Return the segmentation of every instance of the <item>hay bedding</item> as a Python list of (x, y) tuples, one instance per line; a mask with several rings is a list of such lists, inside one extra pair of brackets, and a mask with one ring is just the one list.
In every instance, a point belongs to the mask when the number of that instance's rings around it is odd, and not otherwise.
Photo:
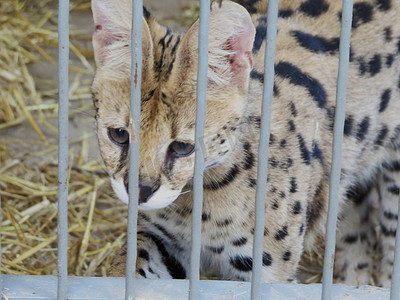
[[(55, 69), (57, 62), (57, 6), (55, 0), (38, 0), (32, 1), (0, 0), (0, 189), (2, 218), (1, 223), (1, 237), (2, 251), (1, 272), (7, 274), (57, 275), (57, 134), (56, 121), (58, 109), (56, 73), (47, 76), (33, 75), (32, 64), (36, 63), (46, 71), (49, 66)], [(115, 198), (101, 160), (97, 155), (93, 157), (93, 133), (82, 132), (81, 128), (93, 123), (91, 107), (90, 85), (94, 71), (91, 44), (91, 32), (75, 25), (71, 19), (70, 31), (70, 121), (77, 123), (79, 134), (74, 133), (70, 141), (68, 219), (69, 236), (68, 247), (68, 269), (70, 275), (105, 276), (113, 256), (126, 240), (127, 207)], [(198, 14), (198, 4), (193, 5), (183, 1), (180, 15), (163, 17), (165, 22), (189, 26)], [(303, 267), (307, 282), (320, 282), (322, 257), (313, 255), (306, 258)], [(70, 6), (71, 18), (80, 13), (90, 14), (90, 0), (72, 0)], [(14, 134), (19, 128), (28, 134)]]
[[(57, 84), (56, 80), (57, 50), (57, 8), (56, 1), (43, 0), (31, 1), (0, 0), (0, 192), (2, 203), (1, 237), (2, 249), (2, 273), (10, 274), (57, 275), (57, 130), (56, 126), (57, 110)], [(100, 158), (91, 159), (93, 133), (82, 132), (71, 137), (68, 210), (69, 232), (68, 255), (68, 267), (70, 275), (102, 276), (106, 274), (113, 254), (121, 247), (126, 235), (126, 207), (114, 197)], [(70, 120), (81, 124), (85, 129), (85, 123), (93, 123), (91, 108), (90, 86), (94, 68), (91, 63), (93, 53), (90, 47), (91, 31), (79, 29), (71, 22), (70, 31), (71, 46), (70, 79)], [(90, 13), (90, 0), (71, 1), (71, 20), (78, 13)], [(31, 73), (32, 63), (47, 63), (43, 76), (36, 76)], [(17, 128), (22, 128), (19, 135)], [(47, 70), (53, 68), (53, 73)]]

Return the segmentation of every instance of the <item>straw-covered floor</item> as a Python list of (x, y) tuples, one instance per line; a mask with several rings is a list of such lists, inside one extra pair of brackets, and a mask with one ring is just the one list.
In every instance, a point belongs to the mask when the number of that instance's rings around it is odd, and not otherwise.
[[(54, 0), (23, 1), (19, 0), (0, 0), (0, 164), (1, 226), (1, 241), (2, 251), (1, 272), (8, 274), (56, 275), (57, 271), (57, 112), (57, 6)], [(71, 16), (70, 35), (70, 123), (70, 153), (68, 213), (69, 240), (68, 245), (68, 263), (70, 275), (105, 276), (113, 256), (126, 239), (127, 207), (115, 198), (95, 144), (90, 86), (94, 71), (91, 38), (90, 0), (72, 0), (70, 7)], [(198, 13), (198, 5), (188, 5), (184, 0), (178, 17), (165, 17), (164, 21), (188, 27)], [(323, 258), (314, 255), (313, 264), (308, 264), (311, 258), (307, 257), (302, 267), (306, 272), (306, 282), (319, 282), (321, 277), (320, 266)]]

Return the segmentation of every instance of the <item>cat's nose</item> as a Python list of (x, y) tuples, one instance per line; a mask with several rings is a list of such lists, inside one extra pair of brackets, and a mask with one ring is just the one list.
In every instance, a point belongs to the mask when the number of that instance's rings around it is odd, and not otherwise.
[(154, 189), (153, 191), (153, 186), (147, 185), (143, 185), (139, 184), (139, 204), (142, 204), (147, 202), (150, 197), (155, 191)]

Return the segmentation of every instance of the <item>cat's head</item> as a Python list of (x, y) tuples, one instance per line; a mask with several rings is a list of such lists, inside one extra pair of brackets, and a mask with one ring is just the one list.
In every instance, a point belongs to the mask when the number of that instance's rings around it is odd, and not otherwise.
[[(197, 70), (198, 52), (198, 35), (199, 21), (195, 22), (182, 37), (172, 34), (170, 30), (158, 24), (145, 9), (142, 24), (142, 65), (139, 180), (140, 186), (139, 209), (155, 209), (165, 207), (174, 201), (193, 177), (194, 161)], [(132, 1), (120, 0), (92, 0), (92, 7), (96, 29), (93, 38), (97, 69), (92, 89), (96, 111), (97, 130), (100, 149), (115, 192), (122, 201), (128, 202), (128, 186), (130, 127), (131, 21)], [(255, 29), (249, 14), (241, 5), (228, 1), (223, 1), (221, 6), (214, 4), (210, 15), (209, 32), (207, 98), (205, 137), (205, 167), (211, 168), (220, 164), (230, 155), (236, 143), (235, 129), (238, 125), (245, 110), (249, 76), (252, 66), (251, 52), (255, 33)]]

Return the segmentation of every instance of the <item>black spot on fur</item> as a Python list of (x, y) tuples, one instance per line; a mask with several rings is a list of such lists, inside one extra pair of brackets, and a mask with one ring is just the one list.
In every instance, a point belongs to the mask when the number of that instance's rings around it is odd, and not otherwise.
[(303, 224), (302, 223), (299, 229), (299, 234), (300, 236), (304, 233), (305, 225)]
[(400, 195), (400, 187), (396, 186), (392, 186), (388, 188), (388, 192), (395, 195)]
[(202, 213), (202, 221), (204, 222), (209, 221), (211, 217), (210, 214), (206, 213)]
[(358, 58), (359, 68), (359, 74), (362, 75), (360, 76), (365, 75), (365, 74), (367, 70), (367, 65), (364, 59), (365, 58), (360, 57), (362, 58)]
[(287, 161), (287, 168), (291, 168), (293, 165), (293, 160), (290, 158), (288, 158)]
[(323, 108), (325, 105), (327, 100), (326, 97), (326, 93), (323, 87), (319, 81), (308, 74), (304, 73), (298, 68), (290, 63), (286, 62), (279, 62), (275, 67), (275, 74), (278, 76), (289, 80), (292, 84), (301, 86), (307, 89), (312, 98), (317, 102), (319, 108)]
[(169, 216), (164, 213), (161, 212), (157, 214), (158, 217), (164, 220), (169, 220)]
[(216, 221), (216, 225), (219, 227), (225, 227), (231, 224), (232, 224), (233, 220), (232, 221), (232, 217), (229, 217), (223, 220), (218, 220)]
[(290, 107), (291, 113), (293, 117), (296, 117), (298, 113), (295, 105), (293, 102), (290, 102)]
[(358, 239), (358, 235), (354, 234), (350, 234), (348, 235), (344, 238), (344, 242), (350, 244), (355, 243)]
[(205, 189), (215, 190), (227, 185), (233, 181), (240, 172), (240, 170), (239, 168), (235, 163), (226, 176), (220, 181), (212, 181), (212, 182), (205, 185), (204, 186)]
[(284, 254), (282, 255), (282, 259), (285, 261), (289, 261), (291, 257), (291, 252), (289, 251), (288, 251), (284, 252)]
[(379, 10), (384, 11), (386, 11), (390, 9), (391, 7), (391, 0), (376, 0), (376, 1), (378, 5)]
[(209, 246), (208, 245), (207, 249), (214, 253), (219, 254), (223, 252), (224, 248), (224, 246), (219, 247)]
[(364, 201), (366, 196), (370, 191), (371, 186), (369, 186), (365, 187), (365, 186), (359, 183), (357, 183), (348, 188), (348, 189), (346, 192), (346, 197), (351, 201), (356, 204), (360, 204)]
[(384, 30), (384, 38), (385, 42), (390, 42), (392, 39), (392, 29), (389, 27), (385, 27)]
[(232, 245), (238, 247), (246, 244), (247, 242), (247, 238), (245, 237), (241, 237), (232, 241)]
[(297, 186), (296, 179), (295, 177), (291, 177), (290, 180), (290, 193), (296, 193), (297, 191)]
[(385, 162), (383, 165), (384, 168), (388, 170), (393, 172), (396, 171), (400, 171), (400, 161), (392, 161), (390, 162)]
[(292, 16), (293, 14), (293, 10), (289, 9), (285, 9), (287, 10), (279, 10), (278, 13), (278, 17), (283, 18), (288, 18)]
[(352, 116), (348, 116), (345, 118), (344, 129), (344, 134), (348, 136), (349, 135), (351, 135), (352, 129), (353, 124), (354, 120)]
[(300, 11), (309, 16), (313, 17), (317, 17), (324, 13), (328, 10), (329, 6), (330, 5), (323, 0), (308, 0), (304, 2), (303, 2), (300, 7)]
[(253, 178), (249, 178), (249, 187), (251, 187), (251, 188), (256, 186), (257, 183), (255, 179)]
[(387, 68), (390, 68), (392, 65), (394, 61), (394, 55), (392, 54), (388, 54), (386, 57), (386, 64)]
[(396, 235), (396, 229), (388, 229), (384, 224), (380, 223), (381, 230), (383, 235), (387, 237), (393, 237), (393, 239)]
[(249, 143), (247, 142), (246, 142), (243, 147), (244, 147), (244, 151), (246, 154), (246, 156), (244, 164), (244, 169), (251, 169), (254, 165), (254, 155), (251, 151), (251, 147)]
[(369, 118), (370, 117), (365, 117), (362, 121), (358, 126), (358, 130), (356, 136), (359, 141), (363, 141), (368, 131), (370, 125)]
[(370, 265), (367, 263), (358, 263), (357, 265), (357, 269), (361, 270), (366, 268)]
[(253, 47), (253, 53), (255, 53), (259, 51), (263, 42), (266, 38), (266, 34), (267, 28), (265, 23), (261, 24), (259, 24), (256, 28), (256, 32)]
[(276, 139), (274, 134), (270, 133), (269, 143), (270, 147), (275, 141), (275, 139)]
[(262, 83), (264, 83), (264, 75), (261, 73), (260, 73), (253, 69), (250, 73), (250, 77), (253, 79), (255, 79), (261, 82)]
[(141, 258), (145, 259), (145, 260), (149, 261), (149, 255), (148, 251), (144, 249), (140, 249), (138, 253), (138, 256)]
[(288, 124), (289, 126), (289, 131), (294, 132), (296, 129), (296, 127), (293, 120), (289, 120)]
[(308, 165), (310, 164), (311, 154), (307, 147), (306, 146), (305, 142), (302, 136), (300, 135), (296, 136), (298, 137), (299, 145), (301, 153), (301, 157), (302, 157), (304, 163)]
[(329, 40), (325, 38), (316, 35), (312, 35), (301, 31), (291, 31), (291, 34), (301, 46), (312, 52), (319, 53), (326, 53), (333, 54), (338, 51), (339, 47), (339, 38), (334, 38)]
[(280, 147), (283, 148), (285, 148), (287, 143), (286, 140), (287, 139), (282, 139), (280, 143)]
[(274, 158), (269, 158), (268, 160), (269, 164), (271, 167), (276, 168), (278, 165), (278, 161)]
[(398, 215), (392, 212), (388, 211), (384, 211), (383, 216), (384, 214), (384, 217), (390, 220), (398, 220)]
[(274, 82), (273, 89), (273, 96), (279, 96), (280, 92), (278, 87)]
[(138, 272), (142, 277), (147, 278), (145, 272), (141, 267), (138, 271)]
[(389, 89), (385, 89), (387, 90), (384, 90), (381, 96), (381, 100), (379, 106), (379, 111), (380, 113), (386, 110), (387, 107), (390, 100), (391, 94), (391, 90)]
[(313, 152), (312, 150), (312, 157), (317, 159), (320, 160), (321, 163), (323, 163), (323, 158), (322, 151), (319, 147), (318, 143), (316, 142), (314, 142), (312, 148)]
[(150, 92), (147, 97), (146, 97), (142, 100), (143, 104), (144, 102), (148, 102), (154, 95), (156, 89), (154, 89), (151, 91)]
[(369, 68), (369, 72), (371, 76), (375, 76), (376, 74), (380, 72), (382, 63), (381, 61), (381, 57), (379, 54), (375, 54), (371, 60), (370, 60), (368, 64)]
[(312, 214), (312, 207), (310, 202), (308, 202), (306, 210), (306, 219), (308, 222), (311, 218)]
[(272, 204), (271, 205), (272, 209), (277, 210), (279, 207), (279, 205), (276, 199), (274, 199), (273, 201), (272, 199)]
[(248, 256), (242, 256), (236, 255), (238, 256), (231, 257), (230, 260), (230, 264), (236, 269), (243, 272), (248, 272), (252, 270), (252, 266), (253, 262), (252, 258)]
[(260, 128), (261, 118), (256, 116), (251, 116), (248, 118), (249, 122), (254, 123), (257, 128)]
[(378, 146), (382, 146), (385, 139), (389, 131), (387, 126), (386, 125), (382, 125), (382, 128), (381, 128), (375, 141), (374, 140), (374, 144)]
[(293, 206), (292, 213), (296, 215), (296, 214), (300, 214), (302, 210), (302, 207), (300, 202), (298, 201), (297, 200)]
[(266, 266), (270, 266), (272, 263), (272, 258), (270, 254), (266, 252), (263, 252), (263, 258), (262, 256), (263, 265)]
[(359, 2), (361, 3), (355, 3), (353, 7), (353, 11), (352, 26), (354, 28), (356, 28), (361, 25), (367, 23), (371, 21), (373, 16), (373, 7), (369, 3), (363, 2)]
[(285, 239), (288, 234), (288, 228), (287, 226), (283, 226), (282, 229), (278, 230), (278, 231), (275, 235), (275, 239), (279, 241)]

